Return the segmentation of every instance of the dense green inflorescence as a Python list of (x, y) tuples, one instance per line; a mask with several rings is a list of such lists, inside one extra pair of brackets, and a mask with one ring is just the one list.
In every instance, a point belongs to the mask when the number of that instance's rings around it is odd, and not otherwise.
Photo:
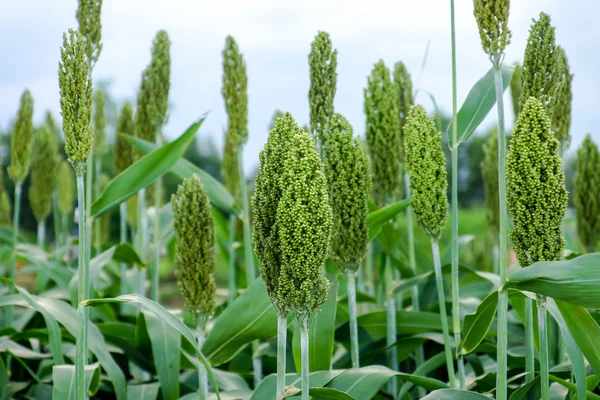
[(487, 54), (494, 65), (497, 69), (502, 63), (505, 49), (510, 43), (512, 34), (508, 27), (508, 23), (510, 4), (510, 0), (474, 0), (474, 15), (478, 24), (479, 32), (483, 50)]
[(225, 186), (233, 197), (237, 199), (240, 194), (240, 180), (238, 158), (241, 146), (247, 142), (248, 136), (248, 105), (246, 64), (233, 37), (228, 36), (222, 53), (223, 61), (223, 72), (222, 93), (228, 118), (228, 123), (225, 135), (224, 153), (221, 171)]
[(61, 140), (61, 133), (58, 126), (57, 125), (51, 112), (47, 110), (45, 120), (45, 124), (48, 128), (53, 136), (54, 137), (55, 137), (58, 144)]
[(9, 176), (12, 181), (16, 183), (22, 182), (27, 176), (29, 171), (33, 140), (33, 99), (29, 90), (25, 90), (22, 94), (20, 101), (20, 106), (15, 124), (11, 136), (10, 163), (7, 170)]
[(491, 232), (497, 233), (499, 228), (499, 197), (498, 192), (499, 188), (498, 183), (498, 137), (497, 130), (493, 129), (489, 134), (486, 142), (483, 146), (483, 150), (484, 156), (480, 166), (483, 180), (486, 205), (486, 217), (489, 228)]
[(101, 16), (102, 0), (79, 0), (76, 16), (79, 26), (79, 32), (82, 34), (85, 41), (85, 53), (88, 59), (88, 62), (91, 68), (98, 59), (102, 49), (101, 38)]
[(520, 114), (511, 138), (507, 162), (507, 197), (508, 207), (513, 219), (513, 225), (510, 236), (517, 259), (522, 267), (526, 267), (538, 261), (553, 261), (561, 258), (565, 242), (562, 236), (562, 223), (567, 205), (567, 193), (564, 183), (564, 176), (561, 170), (561, 161), (558, 155), (559, 142), (554, 138), (550, 129), (550, 121), (546, 113), (542, 102), (532, 96), (525, 104)]
[(75, 195), (76, 197), (75, 182), (76, 179), (73, 173), (73, 169), (71, 168), (66, 160), (62, 160), (59, 165), (58, 170), (58, 184), (57, 188), (58, 198), (58, 211), (62, 216), (72, 215), (74, 209)]
[(600, 153), (597, 146), (588, 133), (577, 153), (577, 169), (574, 184), (574, 200), (576, 211), (577, 227), (577, 231), (580, 242), (588, 252), (593, 252), (600, 236)]
[(214, 312), (216, 287), (215, 278), (215, 262), (214, 258), (215, 228), (211, 208), (206, 191), (197, 176), (193, 176), (185, 179), (171, 199), (177, 243), (174, 271), (182, 294), (186, 304), (196, 319), (200, 318), (203, 322)]
[(353, 271), (357, 269), (365, 255), (368, 238), (368, 228), (367, 223), (369, 198), (371, 186), (371, 181), (367, 157), (359, 139), (354, 137), (352, 128), (346, 119), (342, 115), (335, 113), (330, 123), (327, 143), (324, 149), (324, 166), (333, 218), (333, 228), (331, 238), (329, 254), (331, 258), (342, 271), (349, 269)]
[(104, 94), (102, 90), (97, 90), (95, 94), (93, 102), (94, 102), (93, 118), (94, 124), (94, 149), (95, 153), (104, 153), (105, 149), (106, 124), (105, 109), (105, 105)]
[(550, 16), (542, 12), (537, 21), (533, 20), (525, 50), (521, 76), (522, 86), (522, 91), (520, 99), (520, 107), (523, 108), (525, 103), (530, 97), (534, 97), (541, 101), (545, 108), (546, 113), (552, 122), (554, 113), (561, 91), (561, 86), (563, 85), (564, 67), (559, 49), (555, 42), (555, 29), (551, 24)]
[(69, 30), (69, 34), (63, 34), (63, 46), (61, 50), (61, 61), (59, 65), (59, 78), (61, 113), (63, 119), (62, 126), (65, 137), (65, 150), (69, 161), (75, 170), (78, 176), (83, 176), (85, 172), (85, 167), (93, 145), (94, 137), (91, 124), (92, 110), (92, 81), (88, 77), (89, 67), (85, 57), (85, 40), (78, 31)]
[(328, 129), (328, 125), (334, 113), (334, 100), (336, 92), (337, 82), (337, 50), (333, 49), (332, 42), (330, 36), (327, 32), (319, 31), (311, 45), (311, 50), (308, 56), (310, 75), (309, 101), (310, 117), (310, 132), (316, 139), (318, 145), (322, 148), (326, 144)]
[(11, 221), (12, 209), (9, 196), (7, 191), (4, 185), (4, 171), (3, 162), (0, 154), (0, 224), (5, 225), (10, 225)]
[(132, 145), (121, 135), (126, 135), (133, 136), (134, 134), (133, 107), (129, 102), (125, 102), (120, 111), (117, 121), (117, 134), (114, 151), (114, 167), (115, 175), (118, 175), (130, 166), (133, 162), (133, 150)]
[(256, 188), (253, 200), (255, 223), (253, 234), (253, 243), (261, 265), (261, 272), (269, 295), (280, 316), (285, 316), (295, 310), (299, 319), (305, 320), (319, 311), (319, 307), (327, 298), (328, 283), (321, 273), (322, 264), (326, 259), (331, 231), (332, 219), (323, 167), (315, 148), (314, 142), (308, 133), (300, 129), (293, 117), (288, 113), (277, 120), (260, 155), (259, 171), (256, 177)]
[(555, 133), (555, 136), (564, 147), (564, 151), (569, 146), (571, 138), (570, 134), (571, 116), (572, 91), (571, 87), (573, 76), (570, 72), (568, 61), (565, 51), (559, 47), (558, 49), (563, 67), (563, 85), (561, 86), (553, 116), (552, 124), (552, 128)]
[(437, 131), (433, 120), (429, 118), (425, 109), (420, 105), (415, 105), (410, 109), (405, 128), (406, 167), (410, 177), (410, 189), (411, 193), (410, 204), (418, 224), (431, 240), (439, 240), (440, 236), (448, 218), (447, 182), (446, 163), (441, 142), (441, 134)]
[(396, 92), (395, 98), (397, 103), (397, 107), (399, 112), (400, 142), (400, 153), (401, 161), (403, 162), (405, 158), (404, 139), (404, 130), (403, 130), (406, 118), (410, 110), (414, 103), (412, 91), (413, 91), (411, 77), (406, 68), (403, 62), (400, 61), (395, 64), (393, 76)]
[(381, 59), (374, 67), (369, 77), (367, 86), (364, 90), (364, 109), (366, 116), (366, 138), (371, 165), (373, 198), (376, 203), (380, 207), (402, 198), (401, 155), (402, 148), (400, 128), (400, 116), (395, 98), (396, 91), (395, 86), (390, 77), (390, 72)]
[(516, 122), (517, 117), (520, 111), (520, 99), (523, 90), (522, 85), (522, 68), (519, 63), (515, 63), (514, 66), (515, 68), (510, 83), (510, 88), (511, 100), (513, 108), (513, 115)]
[(35, 134), (34, 146), (31, 169), (31, 183), (29, 189), (29, 200), (32, 210), (37, 222), (40, 223), (44, 221), (50, 213), (52, 205), (52, 199), (55, 188), (59, 161), (58, 154), (58, 145), (56, 136), (47, 125), (43, 125)]

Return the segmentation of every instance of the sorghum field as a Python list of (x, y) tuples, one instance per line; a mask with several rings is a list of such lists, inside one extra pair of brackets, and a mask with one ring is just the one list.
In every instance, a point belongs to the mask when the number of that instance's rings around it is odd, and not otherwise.
[[(222, 53), (222, 94), (227, 115), (223, 156), (207, 157), (194, 150), (198, 131), (211, 112), (194, 121), (175, 140), (167, 141), (162, 134), (168, 119), (172, 45), (167, 31), (156, 32), (147, 66), (141, 73), (136, 104), (123, 103), (117, 116), (106, 112), (111, 95), (94, 84), (93, 69), (102, 54), (102, 0), (78, 0), (76, 30), (65, 31), (58, 70), (61, 117), (48, 113), (42, 125), (33, 125), (35, 99), (26, 88), (14, 102), (16, 112), (0, 173), (0, 395), (4, 399), (326, 399), (347, 400), (600, 399), (600, 253), (596, 253), (600, 231), (600, 153), (590, 134), (569, 159), (572, 83), (566, 48), (558, 45), (550, 16), (542, 11), (531, 23), (525, 51), (519, 64), (505, 63), (505, 51), (511, 45), (510, 0), (473, 0), (473, 11), (481, 39), (481, 56), (490, 60), (489, 72), (475, 80), (467, 97), (457, 100), (454, 1), (440, 1), (451, 9), (453, 112), (448, 119), (416, 102), (417, 89), (404, 63), (375, 62), (363, 88), (365, 127), (354, 127), (333, 108), (337, 85), (338, 52), (328, 32), (316, 32), (308, 56), (310, 126), (300, 126), (292, 112), (276, 111), (255, 171), (244, 171), (243, 152), (249, 136), (247, 74), (243, 51), (232, 36), (226, 37)], [(474, 185), (459, 191), (459, 167), (467, 155)], [(496, 128), (485, 135), (473, 135), (483, 120), (495, 113)], [(506, 130), (505, 108), (514, 109), (514, 129)], [(477, 189), (481, 192), (480, 206), (464, 202)], [(23, 220), (35, 218), (37, 233), (25, 228)], [(106, 140), (108, 127), (115, 126), (116, 142)], [(436, 101), (423, 95), (429, 108)], [(504, 104), (504, 91), (512, 104)]]

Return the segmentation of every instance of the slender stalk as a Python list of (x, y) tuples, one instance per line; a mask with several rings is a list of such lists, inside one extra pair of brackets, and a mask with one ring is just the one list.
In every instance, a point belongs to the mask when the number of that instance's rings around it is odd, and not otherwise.
[(525, 297), (525, 347), (526, 368), (525, 370), (528, 374), (526, 378), (526, 382), (530, 382), (534, 379), (535, 367), (534, 333), (533, 328), (533, 300), (527, 297)]
[(498, 244), (496, 243), (494, 243), (493, 250), (493, 270), (494, 274), (499, 275), (499, 251)]
[(242, 218), (244, 238), (244, 249), (246, 273), (247, 287), (255, 278), (255, 274), (254, 259), (252, 249), (250, 222), (250, 210), (247, 189), (246, 181), (244, 173), (242, 152), (241, 149), (238, 153), (238, 163), (240, 179), (240, 188), (242, 199), (243, 214)]
[(229, 219), (229, 237), (228, 241), (229, 259), (229, 304), (231, 304), (235, 298), (237, 293), (236, 272), (236, 259), (234, 246), (235, 240), (235, 235), (237, 218), (234, 214), (230, 214)]
[[(396, 313), (396, 303), (394, 295), (389, 293), (393, 279), (393, 266), (392, 268), (390, 257), (387, 257), (385, 270), (387, 277), (387, 289), (388, 293), (386, 297), (386, 325), (387, 329), (386, 333), (387, 358), (388, 367), (392, 370), (397, 371), (398, 369), (398, 363), (397, 348), (395, 345), (397, 340)], [(398, 380), (393, 376), (388, 382), (388, 390), (394, 399), (396, 398), (398, 390)]]
[(546, 314), (546, 310), (545, 305), (546, 301), (546, 297), (541, 295), (537, 295), (537, 306), (538, 326), (540, 350), (540, 373), (541, 395), (541, 400), (549, 400), (549, 374), (548, 351), (548, 338)]
[[(254, 380), (253, 378), (254, 384), (254, 388), (258, 387), (263, 378), (262, 373), (262, 359), (259, 357), (252, 359), (253, 370), (254, 374)], [(252, 352), (253, 354), (257, 354), (259, 349), (259, 341), (254, 341), (252, 344)]]
[(508, 219), (506, 195), (506, 142), (504, 122), (503, 83), (502, 84), (501, 65), (500, 61), (497, 56), (494, 61), (494, 70), (496, 97), (498, 116), (498, 172), (499, 194), (499, 255), (498, 259), (501, 284), (501, 289), (499, 290), (498, 311), (498, 327), (497, 360), (498, 364), (497, 383), (497, 400), (505, 400), (507, 397), (507, 319), (508, 295), (505, 285), (507, 279), (508, 253)]
[[(141, 258), (145, 261), (147, 254), (147, 246), (148, 242), (147, 233), (145, 200), (145, 188), (138, 191), (138, 216), (137, 221), (138, 227), (137, 231), (138, 239), (138, 251)], [(141, 268), (138, 277), (138, 293), (143, 296), (145, 295), (146, 268)]]
[[(46, 219), (38, 222), (37, 231), (37, 244), (39, 248), (43, 250), (44, 248), (46, 232)], [(37, 283), (38, 285), (38, 292), (41, 293), (46, 286), (47, 278), (45, 272), (42, 268), (38, 273)]]
[(308, 319), (305, 319), (300, 325), (301, 356), (301, 400), (309, 400), (309, 333), (309, 329)]
[(61, 239), (61, 245), (67, 245), (68, 241), (69, 234), (68, 229), (68, 219), (67, 215), (63, 215), (61, 218), (61, 228), (60, 226), (61, 231), (60, 235)]
[(372, 296), (375, 294), (374, 287), (373, 261), (373, 245), (371, 241), (367, 245), (367, 249), (365, 261), (365, 281), (366, 279), (365, 285), (367, 289), (367, 293)]
[(86, 392), (84, 374), (84, 369), (87, 359), (87, 328), (89, 316), (86, 308), (80, 305), (86, 298), (88, 284), (89, 268), (89, 264), (87, 261), (87, 251), (86, 251), (88, 235), (87, 229), (88, 225), (86, 221), (84, 180), (83, 176), (78, 176), (77, 179), (78, 204), (80, 205), (79, 210), (79, 251), (78, 272), (79, 276), (78, 281), (78, 332), (76, 340), (76, 396), (77, 400), (84, 400), (86, 397)]
[(460, 389), (465, 389), (465, 382), (464, 363), (462, 354), (459, 349), (461, 348), (461, 334), (459, 280), (459, 273), (458, 266), (459, 262), (458, 229), (458, 148), (457, 105), (456, 52), (454, 0), (451, 0), (451, 36), (452, 58), (452, 88), (453, 118), (452, 130), (453, 146), (451, 150), (452, 164), (452, 182), (451, 205), (451, 222), (452, 240), (451, 251), (452, 255), (451, 260), (452, 304), (453, 327), (457, 354), (458, 374)]
[[(127, 243), (127, 202), (122, 202), (119, 207), (120, 215), (120, 243)], [(127, 279), (127, 263), (120, 263), (120, 295), (127, 294), (127, 287), (126, 283)]]
[(356, 291), (355, 272), (347, 268), (346, 272), (348, 300), (349, 318), (350, 329), (351, 347), (351, 352), (352, 368), (359, 368), (359, 345), (358, 341), (357, 318)]
[(57, 191), (55, 190), (52, 197), (52, 210), (53, 226), (55, 246), (54, 247), (55, 249), (60, 246), (61, 234), (61, 219), (59, 215), (58, 206)]
[(456, 383), (453, 360), (447, 316), (444, 289), (443, 278), (441, 268), (441, 263), (439, 245), (437, 241), (431, 239), (436, 284), (438, 293), (438, 298), (440, 310), (440, 316), (444, 340), (444, 346), (450, 387), (456, 387)]
[[(154, 220), (153, 255), (151, 283), (151, 299), (154, 301), (159, 302), (159, 270), (161, 246), (160, 239), (160, 212), (159, 214), (161, 199), (162, 177), (158, 177), (154, 186), (154, 209), (155, 207)], [(157, 148), (162, 147), (162, 136), (159, 131), (156, 135), (156, 142)]]
[[(17, 259), (16, 254), (19, 234), (20, 214), (21, 202), (22, 186), (22, 182), (18, 181), (15, 184), (15, 191), (13, 211), (13, 231), (12, 229), (13, 237), (13, 245), (11, 258), (11, 262), (9, 268), (9, 279), (13, 282), (15, 281), (16, 273), (16, 263)], [(14, 309), (12, 305), (7, 307), (6, 318), (6, 322), (5, 326), (9, 327), (12, 326), (13, 314)], [(9, 285), (9, 293), (13, 293), (13, 287)]]
[(277, 390), (276, 395), (278, 399), (283, 394), (285, 390), (286, 355), (286, 349), (287, 327), (287, 317), (285, 316), (278, 315), (277, 354)]
[[(199, 384), (199, 390), (200, 400), (208, 400), (208, 379), (207, 370), (204, 364), (199, 360), (198, 374)], [(198, 347), (201, 348), (205, 340), (205, 333), (201, 323), (199, 321), (197, 325), (198, 337), (197, 339), (198, 343)]]
[[(95, 173), (96, 179), (94, 183), (94, 197), (97, 198), (100, 193), (100, 180), (99, 178), (101, 174), (101, 166), (100, 157), (97, 157), (94, 159), (95, 163)], [(101, 225), (99, 220), (94, 223), (94, 246), (98, 255), (101, 251)], [(90, 215), (89, 213), (86, 215)]]

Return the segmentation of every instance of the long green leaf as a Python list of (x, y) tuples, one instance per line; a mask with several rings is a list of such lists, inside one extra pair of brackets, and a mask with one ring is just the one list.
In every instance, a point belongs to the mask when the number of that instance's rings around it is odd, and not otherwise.
[[(54, 399), (59, 399), (70, 400), (75, 399), (75, 365), (59, 365), (53, 367), (52, 373), (53, 391), (52, 395)], [(84, 366), (84, 377), (88, 395), (92, 396), (98, 391), (100, 382), (100, 370), (98, 362), (93, 364)]]
[(150, 184), (163, 174), (170, 170), (186, 151), (187, 147), (192, 141), (205, 118), (203, 117), (194, 123), (177, 139), (147, 154), (137, 161), (116, 177), (112, 179), (91, 207), (91, 217), (97, 217), (126, 200), (133, 195)]
[(463, 327), (464, 336), (462, 342), (462, 353), (467, 354), (473, 351), (483, 340), (487, 334), (494, 319), (496, 313), (498, 300), (498, 292), (493, 292), (480, 303), (475, 313), (473, 314), (466, 315), (464, 319), (464, 329)]
[(230, 360), (247, 344), (259, 339), (267, 339), (277, 336), (277, 314), (267, 294), (263, 281), (259, 278), (254, 280), (250, 286), (223, 311), (217, 318), (202, 347), (203, 352), (212, 365), (218, 366)]
[(0, 352), (7, 352), (21, 358), (26, 359), (36, 359), (38, 360), (50, 357), (50, 354), (37, 352), (9, 339), (6, 337), (0, 337)]
[(177, 400), (179, 397), (179, 375), (181, 343), (181, 334), (164, 322), (155, 314), (146, 310), (143, 310), (149, 337), (151, 342), (155, 365), (159, 381), (162, 398), (166, 400)]
[(178, 331), (195, 350), (208, 371), (208, 375), (215, 390), (217, 396), (220, 400), (218, 386), (209, 364), (198, 346), (193, 334), (185, 324), (171, 313), (155, 302), (137, 294), (131, 294), (105, 299), (94, 299), (86, 300), (80, 304), (85, 307), (89, 305), (93, 307), (107, 303), (135, 303), (143, 305), (147, 309), (156, 315), (173, 328)]
[(509, 274), (508, 286), (540, 294), (588, 308), (600, 308), (600, 276), (598, 272), (600, 264), (600, 252), (581, 256), (566, 261), (550, 261), (538, 262), (528, 267), (515, 270)]
[[(496, 101), (494, 74), (493, 67), (478, 81), (477, 81), (468, 94), (457, 115), (458, 127), (458, 143), (454, 144), (452, 141), (452, 135), (448, 135), (449, 139), (448, 144), (450, 148), (456, 147), (469, 138), (495, 105)], [(514, 71), (514, 65), (502, 65), (502, 75), (503, 91), (508, 87)], [(451, 122), (448, 128), (448, 132), (452, 132), (452, 124), (455, 122)]]
[[(169, 171), (181, 179), (189, 178), (194, 174), (198, 176), (206, 190), (210, 201), (214, 206), (224, 211), (233, 213), (237, 215), (240, 213), (240, 209), (235, 206), (233, 199), (229, 193), (222, 184), (210, 175), (184, 158), (180, 158)], [(145, 154), (149, 153), (156, 149), (156, 145), (135, 137), (124, 135), (127, 140)]]
[(159, 383), (146, 383), (148, 384), (128, 385), (127, 389), (128, 399), (133, 399), (156, 400), (159, 390)]
[(368, 235), (369, 241), (373, 239), (380, 232), (383, 225), (392, 219), (407, 208), (410, 204), (409, 199), (405, 199), (398, 202), (385, 207), (379, 209), (369, 213), (367, 222), (369, 231)]
[[(251, 398), (253, 400), (276, 399), (276, 375), (269, 375), (261, 382), (255, 390)], [(311, 388), (320, 388), (325, 386), (333, 379), (345, 371), (343, 370), (331, 370), (327, 371), (320, 371), (311, 373), (309, 383)], [(286, 374), (285, 381), (286, 386), (296, 386), (295, 388), (291, 388), (294, 394), (295, 393), (300, 385), (301, 378), (300, 374)]]
[(421, 400), (490, 400), (490, 397), (485, 396), (481, 394), (464, 390), (452, 389), (441, 389), (430, 393)]

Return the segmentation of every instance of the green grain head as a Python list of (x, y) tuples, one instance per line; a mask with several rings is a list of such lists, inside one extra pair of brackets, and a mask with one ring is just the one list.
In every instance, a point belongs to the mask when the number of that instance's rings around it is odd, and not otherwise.
[(297, 310), (299, 318), (307, 318), (317, 312), (327, 296), (328, 281), (321, 275), (321, 268), (327, 254), (332, 222), (325, 177), (314, 143), (309, 134), (301, 130), (291, 114), (287, 113), (277, 120), (259, 157), (259, 169), (256, 178), (256, 188), (253, 200), (255, 223), (253, 234), (253, 242), (257, 256), (261, 264), (261, 273), (269, 295), (279, 315), (284, 315)]
[(522, 66), (518, 63), (514, 63), (515, 68), (510, 82), (510, 86), (511, 102), (512, 102), (514, 119), (516, 120), (520, 111), (520, 99), (523, 90), (522, 85)]
[(104, 94), (102, 90), (97, 90), (95, 94), (93, 102), (94, 102), (93, 118), (94, 124), (94, 134), (95, 138), (94, 143), (94, 149), (95, 153), (100, 154), (104, 153), (105, 149), (106, 124), (105, 109), (105, 105)]
[(380, 207), (393, 202), (401, 198), (403, 190), (401, 173), (402, 153), (403, 145), (401, 141), (400, 116), (396, 99), (396, 88), (390, 77), (390, 72), (381, 59), (374, 67), (369, 77), (367, 86), (364, 90), (364, 109), (366, 116), (366, 138), (371, 165), (373, 198), (376, 203)]
[(530, 97), (535, 97), (544, 105), (547, 116), (552, 120), (557, 103), (562, 89), (564, 73), (564, 67), (559, 49), (555, 42), (555, 29), (551, 24), (550, 16), (542, 12), (537, 21), (533, 20), (525, 50), (521, 76), (522, 86), (522, 91), (520, 99), (521, 110)]
[(30, 91), (26, 90), (21, 94), (20, 106), (15, 124), (11, 136), (10, 163), (8, 167), (8, 174), (12, 181), (16, 183), (21, 183), (27, 176), (29, 172), (30, 162), (33, 140), (33, 100)]
[(101, 32), (102, 28), (101, 23), (101, 16), (102, 0), (78, 0), (78, 7), (76, 15), (79, 26), (79, 31), (82, 35), (85, 42), (84, 50), (90, 66), (91, 68), (96, 63), (102, 50), (101, 37)]
[(127, 102), (123, 104), (123, 105), (120, 111), (117, 122), (117, 134), (114, 151), (114, 167), (115, 175), (118, 175), (130, 166), (133, 162), (133, 150), (132, 146), (122, 135), (134, 136), (134, 132), (133, 109), (131, 103)]
[(553, 261), (561, 258), (564, 245), (562, 234), (562, 224), (567, 204), (567, 193), (564, 182), (564, 176), (561, 170), (561, 161), (558, 155), (559, 142), (554, 138), (550, 129), (550, 121), (545, 111), (543, 103), (533, 96), (525, 104), (520, 114), (511, 138), (507, 162), (507, 198), (508, 208), (513, 218), (513, 225), (510, 236), (517, 259), (522, 267), (526, 267), (538, 261)]
[(78, 176), (83, 176), (85, 172), (85, 167), (93, 145), (94, 137), (91, 124), (92, 108), (92, 81), (88, 77), (89, 68), (85, 54), (85, 41), (82, 35), (77, 31), (69, 30), (69, 34), (63, 34), (63, 46), (61, 50), (61, 60), (59, 66), (59, 78), (61, 113), (63, 118), (62, 126), (65, 137), (65, 150), (69, 161), (75, 170)]
[(486, 217), (489, 230), (496, 236), (499, 228), (499, 196), (498, 192), (499, 188), (498, 183), (498, 132), (494, 128), (489, 134), (487, 141), (483, 146), (484, 157), (480, 167), (483, 179), (486, 208)]
[(319, 31), (311, 45), (311, 50), (308, 56), (310, 75), (309, 102), (310, 116), (310, 130), (312, 134), (316, 139), (319, 146), (324, 146), (326, 142), (326, 136), (328, 132), (328, 125), (334, 113), (334, 98), (336, 93), (337, 81), (337, 50), (333, 49), (332, 42), (330, 36), (327, 32)]
[(574, 185), (574, 201), (576, 210), (577, 228), (577, 232), (580, 242), (588, 252), (593, 252), (600, 236), (600, 154), (597, 146), (588, 133), (577, 153), (577, 167)]
[(59, 128), (55, 121), (53, 116), (51, 112), (47, 110), (45, 118), (45, 122), (44, 122), (46, 126), (50, 131), (52, 135), (56, 138), (58, 144), (61, 140), (61, 133)]
[(42, 223), (50, 213), (52, 204), (52, 198), (56, 185), (58, 165), (59, 165), (58, 145), (56, 137), (45, 124), (35, 133), (34, 147), (31, 168), (31, 181), (29, 189), (29, 201), (34, 215), (38, 223)]
[(570, 132), (571, 118), (572, 91), (571, 87), (573, 76), (570, 72), (568, 61), (565, 51), (560, 47), (558, 48), (563, 68), (563, 84), (561, 87), (556, 104), (552, 122), (552, 128), (555, 133), (555, 137), (560, 141), (565, 151), (568, 147), (571, 140)]
[(194, 316), (204, 321), (214, 312), (216, 287), (215, 278), (215, 262), (214, 258), (215, 228), (210, 205), (206, 191), (197, 176), (193, 176), (185, 179), (171, 199), (177, 243), (174, 270), (180, 289), (186, 304)]
[(359, 139), (354, 137), (352, 128), (346, 119), (342, 115), (335, 113), (330, 123), (330, 130), (325, 148), (324, 166), (333, 218), (333, 226), (329, 254), (331, 258), (343, 272), (347, 269), (356, 271), (365, 255), (368, 238), (367, 218), (368, 214), (368, 204), (371, 186), (371, 181), (367, 157)]
[(474, 15), (478, 25), (482, 48), (497, 68), (501, 65), (506, 47), (510, 44), (511, 32), (508, 28), (508, 23), (510, 4), (510, 0), (474, 0)]
[(411, 77), (406, 68), (403, 62), (400, 61), (395, 64), (393, 75), (396, 93), (395, 98), (399, 112), (400, 140), (400, 151), (401, 161), (404, 162), (405, 155), (404, 144), (404, 133), (403, 129), (405, 121), (410, 109), (414, 103), (412, 91), (413, 91)]
[(57, 182), (58, 202), (58, 212), (62, 215), (73, 215), (73, 207), (75, 203), (75, 176), (72, 169), (66, 160), (62, 160), (58, 166), (58, 178)]
[(446, 164), (441, 141), (441, 134), (437, 131), (433, 120), (429, 118), (425, 109), (420, 105), (415, 105), (410, 109), (405, 128), (406, 167), (410, 177), (410, 189), (411, 193), (410, 204), (417, 223), (431, 240), (439, 240), (440, 236), (448, 218), (447, 181)]
[(5, 225), (10, 225), (11, 221), (12, 209), (9, 196), (7, 191), (4, 185), (4, 164), (0, 155), (0, 224)]

